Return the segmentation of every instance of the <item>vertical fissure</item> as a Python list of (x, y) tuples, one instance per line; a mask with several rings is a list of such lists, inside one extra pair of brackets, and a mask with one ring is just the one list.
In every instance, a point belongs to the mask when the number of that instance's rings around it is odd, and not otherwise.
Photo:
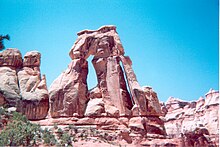
[(129, 84), (127, 78), (124, 67), (121, 61), (119, 61), (119, 63), (121, 67), (125, 81), (126, 85), (126, 88), (130, 96), (131, 102), (132, 102), (132, 106), (135, 104), (134, 99), (133, 101), (132, 94), (131, 93)]

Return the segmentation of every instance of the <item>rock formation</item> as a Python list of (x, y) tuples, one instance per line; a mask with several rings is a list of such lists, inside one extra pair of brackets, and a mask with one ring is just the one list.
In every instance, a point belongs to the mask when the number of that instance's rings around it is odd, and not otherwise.
[(23, 62), (23, 68), (19, 70), (17, 74), (18, 76), (19, 85), (20, 89), (20, 94), (22, 98), (20, 103), (21, 109), (19, 109), (22, 113), (26, 115), (28, 119), (42, 119), (46, 117), (48, 113), (47, 114), (49, 107), (49, 97), (47, 89), (45, 74), (41, 77), (40, 70), (40, 62), (41, 54), (36, 51), (32, 51), (25, 54)]
[[(96, 31), (92, 31), (86, 30), (78, 33), (78, 38), (71, 50), (69, 54), (72, 60), (72, 62), (65, 73), (62, 74), (52, 85), (50, 90), (51, 117), (64, 116), (71, 116), (76, 115), (83, 116), (85, 111), (87, 116), (115, 116), (116, 114), (122, 116), (129, 116), (135, 112), (137, 116), (142, 115), (146, 115), (147, 109), (146, 107), (147, 105), (146, 99), (143, 91), (138, 84), (133, 71), (131, 67), (131, 63), (128, 57), (124, 57), (124, 50), (119, 39), (119, 37), (114, 26), (105, 26)], [(94, 67), (97, 75), (98, 85), (92, 90), (88, 91), (86, 82), (88, 69), (86, 59), (91, 55), (95, 56), (92, 61)], [(120, 63), (122, 61), (124, 67), (126, 67), (126, 74), (129, 84), (135, 87), (130, 87), (132, 98), (127, 89), (124, 75)], [(96, 109), (96, 112), (90, 114), (89, 110), (91, 105)], [(89, 106), (87, 111), (85, 106), (88, 102)], [(142, 105), (140, 105), (139, 99), (142, 99)], [(77, 92), (74, 93), (72, 89), (76, 89)], [(68, 85), (65, 79), (69, 81), (69, 87)], [(78, 103), (76, 102), (80, 102), (80, 105), (74, 106)], [(65, 90), (66, 86), (68, 88), (66, 93)], [(79, 71), (73, 70), (75, 67)], [(79, 65), (73, 64), (79, 62)], [(85, 62), (85, 65), (84, 65), (80, 62)], [(82, 84), (82, 87), (78, 86), (77, 85)], [(70, 72), (72, 69), (74, 73)], [(68, 94), (67, 93), (71, 93), (71, 96)], [(60, 103), (63, 106), (59, 106)], [(84, 66), (78, 68), (79, 66)], [(80, 106), (83, 107), (76, 108)], [(80, 97), (77, 95), (80, 94)], [(75, 77), (79, 76), (79, 78)], [(139, 113), (139, 109), (141, 110)], [(91, 104), (96, 103), (98, 104)]]
[(16, 49), (8, 49), (0, 53), (0, 100), (1, 98), (0, 103), (2, 105), (16, 106), (17, 102), (19, 101), (21, 97), (20, 94), (20, 90), (18, 85), (17, 70), (18, 69), (22, 66), (22, 57), (20, 51)]
[(188, 102), (181, 100), (176, 98), (170, 97), (166, 103), (162, 105), (162, 111), (164, 112), (165, 116), (165, 126), (168, 136), (172, 138), (182, 138), (183, 142), (185, 146), (195, 146), (193, 145), (202, 146), (209, 145), (213, 143), (218, 143), (219, 141), (219, 129), (218, 131), (219, 125), (219, 92), (211, 89), (205, 96), (205, 98), (201, 97), (196, 101)]
[(84, 113), (87, 100), (87, 91), (88, 91), (86, 78), (88, 71), (88, 65), (86, 60), (82, 59), (77, 59), (72, 61), (69, 65), (67, 70), (58, 77), (53, 83), (50, 88), (50, 114), (52, 117), (71, 116), (83, 116)]
[[(78, 37), (70, 51), (69, 54), (72, 60), (66, 71), (61, 74), (52, 84), (49, 90), (50, 102), (50, 115), (52, 118), (67, 117), (76, 117), (72, 123), (78, 125), (96, 125), (99, 129), (112, 130), (127, 130), (128, 134), (127, 134), (130, 138), (139, 136), (151, 138), (164, 138), (166, 134), (163, 124), (163, 121), (158, 117), (162, 115), (160, 108), (160, 105), (156, 93), (149, 87), (141, 87), (138, 82), (135, 74), (132, 68), (132, 61), (128, 56), (124, 56), (125, 53), (116, 30), (116, 26), (104, 26), (97, 30), (93, 31), (89, 30), (85, 30), (78, 33)], [(88, 64), (86, 60), (90, 55), (94, 56), (92, 62), (96, 72), (98, 85), (90, 90), (88, 90), (87, 85)]]
[(38, 119), (42, 119), (46, 117), (48, 113), (49, 105), (49, 97), (47, 89), (45, 75), (41, 79), (40, 68), (40, 58), (41, 56), (39, 52), (35, 51), (29, 52), (25, 55), (23, 61), (20, 51), (17, 49), (7, 49), (0, 53), (0, 105), (7, 105), (7, 107), (17, 107), (17, 110), (20, 111), (27, 116), (27, 118), (31, 120)]

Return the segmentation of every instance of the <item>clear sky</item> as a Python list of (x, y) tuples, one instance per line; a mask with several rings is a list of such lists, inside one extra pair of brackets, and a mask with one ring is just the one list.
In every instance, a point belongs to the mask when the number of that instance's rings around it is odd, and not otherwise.
[[(142, 86), (147, 85), (152, 86), (161, 101), (166, 101), (169, 96), (177, 97), (186, 100), (195, 100), (204, 95), (210, 88), (219, 89), (219, 35), (218, 30), (219, 24), (219, 10), (218, 12), (219, 5), (218, 0), (124, 0), (126, 1), (118, 0), (46, 0), (0, 0), (0, 34), (10, 34), (11, 41), (4, 41), (6, 48), (17, 48), (21, 51), (23, 55), (28, 51), (37, 50), (42, 53), (41, 68), (42, 74), (46, 74), (48, 86), (49, 87), (53, 80), (64, 71), (71, 60), (68, 54), (70, 49), (77, 37), (76, 33), (81, 30), (86, 29), (97, 29), (103, 25), (116, 25), (117, 29), (125, 50), (126, 55), (130, 56), (133, 62), (133, 68), (137, 76), (139, 82)], [(96, 85), (96, 77), (91, 63), (90, 62), (88, 82), (90, 88)]]

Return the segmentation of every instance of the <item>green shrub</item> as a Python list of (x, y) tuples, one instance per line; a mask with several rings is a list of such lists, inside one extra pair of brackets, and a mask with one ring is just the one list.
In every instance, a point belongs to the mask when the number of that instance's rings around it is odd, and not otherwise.
[(40, 131), (40, 126), (35, 124), (33, 124), (28, 121), (27, 121), (26, 117), (16, 112), (14, 112), (12, 117), (9, 123), (1, 133), (0, 136), (0, 146), (8, 145), (9, 146), (17, 146), (21, 145), (25, 146), (34, 145), (36, 142), (35, 138), (41, 135)]
[[(50, 130), (47, 129), (43, 130), (40, 127), (40, 125), (34, 124), (33, 124), (23, 115), (17, 112), (13, 112), (12, 115), (7, 114), (9, 117), (10, 115), (9, 120), (7, 126), (5, 126), (5, 127), (0, 134), (0, 146), (34, 146), (38, 144), (39, 143), (44, 143), (48, 145), (55, 145), (56, 143), (57, 142), (55, 137)], [(1, 119), (4, 114), (4, 118), (6, 115), (6, 111), (1, 109), (0, 110), (0, 117)], [(45, 142), (42, 142), (42, 138), (43, 140)]]
[(44, 142), (44, 144), (49, 145), (54, 145), (58, 142), (57, 141), (55, 137), (52, 133), (50, 129), (49, 131), (47, 128), (44, 130), (42, 130), (42, 138)]
[(71, 146), (72, 145), (72, 141), (71, 136), (67, 133), (63, 133), (60, 139), (61, 141), (60, 140), (61, 146)]

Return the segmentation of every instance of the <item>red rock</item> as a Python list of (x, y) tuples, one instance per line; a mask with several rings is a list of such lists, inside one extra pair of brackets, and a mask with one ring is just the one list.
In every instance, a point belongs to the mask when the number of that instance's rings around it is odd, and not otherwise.
[[(83, 92), (82, 93), (83, 98), (78, 99), (80, 100), (82, 99), (84, 100), (82, 104), (75, 106), (78, 107), (82, 106), (85, 107), (85, 102), (90, 98), (102, 98), (104, 105), (106, 115), (111, 116), (130, 116), (132, 107), (133, 107), (133, 114), (135, 114), (140, 108), (141, 112), (137, 112), (137, 116), (147, 114), (147, 100), (144, 93), (142, 89), (139, 85), (137, 81), (133, 70), (132, 70), (130, 58), (129, 60), (128, 57), (124, 57), (124, 50), (122, 46), (118, 35), (114, 26), (105, 26), (95, 31), (87, 30), (78, 33), (78, 37), (75, 43), (71, 49), (69, 54), (73, 62), (77, 60), (86, 60), (90, 55), (94, 55), (92, 62), (96, 72), (98, 82), (97, 87), (90, 91), (85, 90), (77, 89)], [(59, 83), (63, 83), (58, 79), (69, 79), (64, 83), (72, 82), (75, 75), (81, 74), (82, 72), (72, 75), (65, 72), (53, 83), (50, 89), (51, 115), (52, 117), (67, 116), (71, 116), (75, 111), (70, 110), (74, 108), (69, 108), (70, 104), (72, 105), (76, 105), (77, 101), (75, 101), (70, 97), (74, 97), (74, 94), (69, 94), (74, 91), (72, 87), (68, 86), (66, 90), (62, 90), (63, 85)], [(121, 60), (125, 71), (133, 101), (131, 98), (127, 88), (122, 68), (120, 64)], [(87, 74), (83, 74), (79, 76), (87, 81)], [(80, 108), (80, 116), (83, 116), (85, 110)], [(88, 70), (88, 67), (84, 67), (85, 70)], [(90, 106), (91, 102), (89, 102), (87, 106)], [(84, 83), (86, 87), (87, 86), (85, 81)], [(134, 79), (135, 83), (132, 83)], [(59, 92), (60, 96), (57, 95)], [(88, 112), (86, 115), (88, 116)], [(56, 98), (59, 97), (60, 99)]]
[(145, 130), (144, 126), (145, 120), (143, 118), (139, 117), (134, 117), (129, 120), (129, 125), (128, 126), (133, 129), (137, 128), (140, 129)]
[(86, 108), (86, 104), (88, 100), (87, 95), (87, 90), (88, 92), (86, 78), (88, 71), (88, 65), (86, 60), (82, 59), (75, 59), (70, 63), (68, 69), (57, 78), (52, 84), (49, 90), (50, 98), (50, 113), (51, 117), (72, 116), (83, 116)]
[(6, 66), (9, 67), (13, 67), (17, 68), (22, 66), (22, 58), (21, 54), (19, 50), (14, 48), (10, 48), (8, 49), (7, 49), (0, 53), (0, 67)]
[(40, 72), (40, 58), (41, 56), (39, 52), (35, 51), (29, 52), (24, 56), (24, 59), (22, 63), (22, 57), (20, 51), (17, 49), (7, 49), (0, 54), (0, 84), (0, 90), (3, 91), (0, 97), (1, 105), (15, 106), (17, 107), (17, 111), (19, 111), (26, 115), (28, 119), (42, 119), (46, 117), (48, 113), (49, 105), (49, 97), (47, 89), (46, 81), (45, 76), (41, 77)]
[(90, 99), (87, 105), (85, 113), (85, 116), (101, 116), (101, 114), (105, 112), (104, 103), (102, 99), (100, 98), (93, 98), (95, 99)]
[[(218, 129), (219, 123), (219, 93), (218, 91), (210, 90), (206, 95), (205, 99), (201, 97), (197, 101), (193, 102), (185, 102), (181, 100), (173, 98), (169, 99), (167, 103), (166, 104), (167, 112), (165, 116), (165, 126), (168, 136), (173, 137), (180, 137), (181, 133), (186, 136), (185, 141), (182, 142), (187, 146), (191, 146), (195, 145), (200, 146), (216, 144), (218, 145), (218, 141), (216, 139), (219, 135)], [(195, 130), (199, 130), (197, 129), (202, 130), (200, 129), (205, 129), (208, 131), (209, 135), (201, 136), (202, 135), (199, 136), (195, 134)], [(206, 140), (211, 140), (211, 142), (209, 141)]]
[(128, 82), (129, 88), (130, 89), (133, 103), (135, 104), (132, 109), (134, 111), (133, 114), (133, 115), (137, 116), (142, 115), (146, 115), (147, 113), (147, 107), (148, 103), (145, 95), (144, 92), (137, 81), (137, 80), (136, 76), (132, 68), (132, 63), (129, 57), (127, 56), (122, 56), (121, 54), (120, 58), (122, 62), (123, 66), (126, 76)]
[(39, 52), (35, 51), (31, 51), (31, 52), (26, 53), (24, 57), (23, 66), (17, 73), (19, 82), (20, 94), (22, 98), (19, 104), (18, 110), (25, 114), (27, 118), (31, 120), (38, 119), (42, 119), (46, 117), (48, 113), (49, 107), (49, 96), (46, 83), (46, 78), (44, 74), (41, 78), (40, 67), (40, 63), (41, 55)]
[(143, 88), (144, 94), (145, 92), (146, 99), (148, 102), (148, 107), (147, 105), (148, 111), (148, 115), (159, 116), (163, 115), (162, 114), (161, 108), (158, 97), (157, 98), (157, 93), (153, 91), (154, 90), (150, 87), (144, 86)]
[(107, 75), (106, 80), (107, 84), (107, 88), (109, 95), (111, 98), (111, 103), (118, 109), (121, 116), (129, 116), (131, 112), (130, 111), (132, 104), (130, 96), (127, 89), (126, 84), (123, 73), (122, 69), (119, 63), (119, 58), (114, 56), (112, 57), (108, 57), (107, 64)]
[(22, 57), (20, 51), (17, 49), (7, 49), (0, 53), (0, 94), (1, 92), (0, 100), (2, 104), (2, 105), (6, 104), (10, 107), (11, 106), (16, 106), (21, 97), (20, 96), (20, 90), (18, 84), (17, 73), (16, 69), (21, 67), (22, 63)]

